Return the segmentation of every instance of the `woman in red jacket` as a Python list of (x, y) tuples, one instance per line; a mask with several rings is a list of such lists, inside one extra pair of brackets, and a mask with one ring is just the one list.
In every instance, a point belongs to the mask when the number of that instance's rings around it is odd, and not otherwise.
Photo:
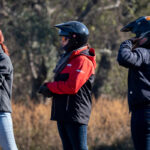
[(39, 92), (45, 96), (53, 96), (52, 105), (51, 119), (57, 121), (58, 130), (62, 141), (64, 150), (87, 150), (87, 127), (91, 111), (92, 100), (91, 99), (91, 92), (94, 79), (94, 74), (96, 65), (95, 58), (95, 53), (94, 49), (89, 47), (87, 43), (89, 32), (87, 28), (83, 23), (76, 21), (70, 21), (68, 22), (56, 25), (55, 27), (59, 28), (59, 35), (61, 38), (61, 43), (62, 47), (65, 51), (64, 55), (59, 60), (54, 71), (55, 75), (54, 80), (55, 81), (46, 83), (40, 87), (40, 91)]

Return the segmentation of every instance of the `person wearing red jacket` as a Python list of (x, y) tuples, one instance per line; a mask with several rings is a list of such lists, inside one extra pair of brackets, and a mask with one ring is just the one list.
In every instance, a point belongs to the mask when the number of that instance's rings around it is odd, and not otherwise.
[(93, 84), (96, 65), (95, 56), (95, 50), (89, 47), (87, 43), (89, 32), (87, 28), (83, 23), (76, 21), (71, 21), (60, 24), (54, 26), (59, 29), (59, 35), (61, 38), (61, 42), (62, 48), (66, 51), (62, 56), (58, 62), (54, 71), (55, 75), (54, 77), (54, 81), (46, 83), (40, 87), (39, 92), (40, 93), (47, 97), (52, 97), (52, 103), (51, 120), (56, 120), (58, 129), (62, 142), (64, 150), (88, 150), (87, 143), (87, 127), (89, 119), (91, 112), (92, 99), (91, 98), (92, 88)]

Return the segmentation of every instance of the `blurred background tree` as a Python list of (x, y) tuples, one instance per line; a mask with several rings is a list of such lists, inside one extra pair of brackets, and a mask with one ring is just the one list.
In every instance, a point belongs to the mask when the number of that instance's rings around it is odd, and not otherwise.
[(71, 20), (77, 20), (86, 24), (90, 32), (89, 42), (92, 47), (95, 48), (97, 56), (97, 65), (96, 76), (93, 93), (96, 98), (100, 96), (121, 97), (125, 97), (127, 88), (126, 80), (127, 78), (127, 70), (117, 65), (116, 58), (118, 49), (121, 42), (122, 41), (133, 36), (132, 34), (119, 32), (122, 27), (129, 22), (141, 16), (149, 15), (150, 11), (150, 4), (149, 0), (144, 0), (142, 1), (136, 0), (82, 0), (78, 1), (74, 0), (71, 1), (67, 0), (26, 0), (0, 0), (0, 19), (1, 17), (0, 27), (5, 35), (6, 44), (10, 50), (10, 55), (14, 68), (14, 74), (13, 97), (16, 101), (21, 101), (27, 99), (31, 99), (38, 102), (43, 98), (37, 95), (37, 90), (43, 82), (52, 80), (53, 74), (52, 72), (60, 55), (59, 38), (56, 29), (53, 28), (54, 25), (59, 23)]

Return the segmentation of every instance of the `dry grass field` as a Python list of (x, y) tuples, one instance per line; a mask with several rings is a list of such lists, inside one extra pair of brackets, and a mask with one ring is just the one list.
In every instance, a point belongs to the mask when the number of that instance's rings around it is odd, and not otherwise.
[[(88, 142), (89, 150), (133, 150), (132, 142), (130, 136), (130, 115), (128, 109), (126, 100), (121, 100), (117, 99), (115, 100), (111, 100), (100, 98), (97, 102), (93, 99), (93, 107), (92, 112), (89, 123), (88, 130)], [(50, 120), (50, 107), (51, 103), (50, 101), (46, 104), (41, 104), (35, 105), (31, 103), (27, 105), (17, 104), (13, 104), (13, 119), (15, 136), (16, 140), (19, 150), (61, 150), (61, 143), (58, 134), (56, 126), (56, 122)]]

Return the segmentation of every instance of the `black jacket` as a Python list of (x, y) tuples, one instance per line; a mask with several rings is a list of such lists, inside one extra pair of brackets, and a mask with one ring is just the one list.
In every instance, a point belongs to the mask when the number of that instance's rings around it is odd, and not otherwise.
[[(52, 108), (51, 117), (52, 120), (62, 121), (69, 122), (74, 122), (82, 124), (88, 124), (89, 119), (91, 111), (92, 100), (91, 99), (91, 92), (94, 79), (94, 73), (96, 65), (95, 58), (95, 54), (94, 49), (87, 49), (87, 46), (82, 49), (80, 49), (72, 52), (65, 67), (64, 68), (56, 77), (54, 82), (51, 82), (47, 84), (47, 88), (48, 87), (50, 91), (54, 93), (52, 104)], [(84, 52), (86, 51), (87, 53)]]
[(119, 50), (118, 57), (117, 59), (120, 65), (125, 67), (128, 68), (129, 68), (128, 77), (128, 99), (129, 107), (131, 111), (135, 109), (140, 108), (146, 106), (150, 104), (150, 49), (146, 49), (141, 47), (135, 48), (137, 49), (132, 50), (132, 43), (130, 40), (126, 40), (126, 41), (122, 43)]
[(9, 56), (6, 55), (3, 51), (0, 45), (0, 112), (12, 112), (11, 103), (12, 88), (13, 76), (13, 67), (10, 59)]

